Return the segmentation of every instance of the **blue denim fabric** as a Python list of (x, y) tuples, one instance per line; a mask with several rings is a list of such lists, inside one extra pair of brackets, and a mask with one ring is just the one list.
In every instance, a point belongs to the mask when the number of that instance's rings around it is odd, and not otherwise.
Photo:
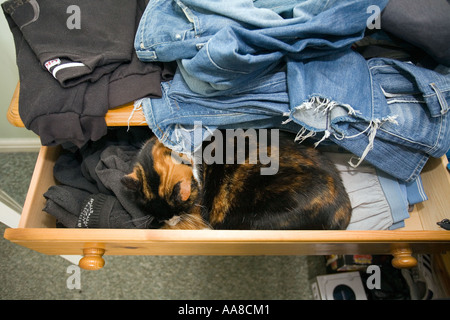
[[(201, 142), (209, 136), (216, 128), (272, 128), (278, 126), (293, 132), (298, 132), (299, 126), (293, 122), (282, 126), (283, 121), (290, 112), (289, 101), (286, 84), (286, 73), (282, 70), (269, 74), (249, 83), (245, 86), (224, 91), (224, 95), (209, 97), (191, 91), (177, 69), (173, 81), (161, 83), (163, 95), (162, 99), (145, 98), (139, 102), (142, 106), (146, 121), (157, 137), (166, 145), (176, 151), (191, 154), (200, 146)], [(195, 126), (197, 121), (201, 122), (200, 127)], [(195, 136), (200, 130), (200, 139)], [(194, 132), (194, 128), (198, 130)]]
[(368, 61), (371, 84), (371, 98), (366, 105), (354, 106), (358, 113), (335, 118), (330, 121), (331, 139), (348, 150), (374, 164), (381, 169), (407, 182), (413, 181), (419, 174), (429, 157), (441, 157), (450, 149), (450, 126), (449, 119), (450, 91), (450, 73), (442, 74), (407, 63), (394, 60), (377, 58)]
[[(238, 86), (270, 71), (279, 63), (280, 59), (299, 60), (324, 57), (340, 50), (349, 51), (350, 45), (361, 38), (371, 14), (367, 9), (372, 5), (377, 5), (382, 11), (388, 0), (321, 0), (289, 1), (260, 1), (265, 8), (257, 7), (259, 1), (241, 0), (230, 1), (226, 0), (207, 1), (195, 0), (173, 1), (154, 1), (150, 2), (141, 20), (135, 39), (135, 47), (138, 57), (144, 61), (178, 61), (188, 84), (193, 91), (204, 94), (208, 94)], [(281, 4), (283, 16), (269, 8), (275, 8)]]
[[(355, 154), (354, 167), (364, 160), (399, 179), (409, 182), (417, 177), (429, 156), (440, 157), (450, 148), (448, 113), (450, 98), (450, 74), (441, 74), (406, 63), (388, 59), (374, 59), (367, 61), (348, 46), (361, 37), (367, 23), (369, 1), (300, 1), (296, 4), (291, 1), (282, 2), (279, 9), (271, 0), (263, 0), (259, 3), (266, 8), (257, 8), (257, 2), (241, 0), (226, 1), (174, 0), (176, 1), (151, 1), (142, 19), (135, 40), (136, 51), (140, 59), (148, 61), (178, 61), (179, 68), (172, 82), (162, 84), (163, 99), (144, 99), (142, 103), (147, 122), (157, 136), (168, 146), (182, 152), (191, 152), (216, 128), (278, 128), (298, 132), (298, 142), (312, 137), (320, 143), (328, 139)], [(193, 139), (195, 121), (201, 121), (203, 133), (199, 139)], [(376, 1), (382, 10), (387, 1)]]
[[(348, 80), (348, 87), (355, 86), (352, 90), (359, 94), (365, 90), (369, 92), (367, 100), (355, 101), (352, 106), (327, 100), (320, 96), (312, 97), (313, 101), (308, 100), (291, 109), (287, 88), (288, 78), (282, 69), (257, 79), (244, 86), (225, 91), (223, 95), (215, 97), (206, 97), (190, 90), (178, 70), (172, 82), (162, 83), (163, 99), (143, 99), (142, 104), (148, 125), (164, 144), (180, 152), (192, 153), (215, 128), (278, 128), (298, 133), (297, 138), (299, 142), (311, 137), (321, 141), (327, 139), (348, 150), (363, 160), (401, 180), (409, 182), (416, 178), (430, 156), (439, 157), (445, 154), (450, 147), (450, 131), (448, 107), (450, 102), (450, 74), (444, 75), (406, 63), (388, 59), (373, 59), (365, 62), (365, 67), (354, 75), (359, 77), (365, 70), (369, 71), (366, 85)], [(202, 133), (200, 138), (194, 138), (194, 128), (196, 121), (202, 122)], [(328, 76), (317, 76), (313, 79), (318, 83), (326, 84)]]

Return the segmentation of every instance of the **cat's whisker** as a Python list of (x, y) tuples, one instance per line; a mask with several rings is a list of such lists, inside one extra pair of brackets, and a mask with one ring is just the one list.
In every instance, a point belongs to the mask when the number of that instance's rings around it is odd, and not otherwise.
[[(144, 212), (153, 212), (154, 216), (143, 219), (135, 219), (133, 223), (150, 227), (157, 221), (167, 229), (346, 229), (350, 221), (352, 210), (351, 203), (336, 167), (325, 155), (311, 146), (298, 145), (293, 134), (276, 130), (270, 131), (270, 144), (265, 130), (245, 132), (237, 130), (230, 132), (226, 130), (224, 134), (232, 133), (223, 145), (214, 142), (224, 135), (215, 136), (213, 142), (203, 145), (201, 151), (207, 155), (228, 155), (228, 142), (237, 144), (231, 146), (229, 158), (238, 159), (238, 163), (231, 163), (212, 165), (204, 159), (198, 159), (194, 166), (187, 166), (175, 160), (171, 149), (167, 147), (155, 137), (146, 142), (137, 157), (133, 172), (122, 181), (127, 188), (135, 194), (137, 203)], [(261, 172), (270, 164), (272, 169), (272, 159), (276, 166), (276, 172)], [(255, 163), (249, 160), (254, 152), (261, 158)], [(301, 140), (307, 137), (301, 135)]]
[(138, 228), (145, 228), (145, 229), (149, 228), (155, 217), (150, 215), (148, 215), (143, 217), (142, 217), (129, 220), (128, 222), (127, 220), (127, 224), (133, 224)]

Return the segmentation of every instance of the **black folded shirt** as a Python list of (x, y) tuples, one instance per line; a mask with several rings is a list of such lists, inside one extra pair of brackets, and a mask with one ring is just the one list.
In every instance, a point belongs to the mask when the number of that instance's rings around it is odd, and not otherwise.
[(141, 146), (152, 134), (148, 127), (133, 127), (128, 130), (124, 128), (109, 129), (107, 135), (95, 142), (89, 142), (82, 148), (73, 152), (65, 150), (57, 160), (54, 167), (54, 177), (58, 184), (49, 188), (45, 193), (46, 204), (43, 210), (56, 218), (60, 226), (72, 228), (151, 228), (152, 217), (138, 208), (127, 190), (120, 181), (123, 176), (131, 171), (136, 156)]
[[(104, 118), (107, 110), (144, 97), (162, 97), (160, 82), (170, 80), (175, 70), (173, 64), (153, 63), (144, 63), (137, 58), (133, 44), (136, 29), (146, 5), (145, 0), (129, 0), (125, 1), (109, 0), (80, 0), (75, 2), (68, 0), (8, 0), (1, 5), (14, 38), (20, 82), (19, 114), (25, 126), (40, 136), (43, 145), (72, 144), (80, 148), (89, 140), (96, 141), (106, 134), (106, 124)], [(68, 21), (73, 18), (80, 18), (79, 28), (71, 28)], [(67, 9), (75, 6), (80, 17), (71, 17), (72, 11)]]

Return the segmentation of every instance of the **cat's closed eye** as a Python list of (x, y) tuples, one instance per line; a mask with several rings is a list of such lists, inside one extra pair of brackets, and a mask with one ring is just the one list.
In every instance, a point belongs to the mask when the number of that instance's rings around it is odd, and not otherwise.
[[(351, 215), (350, 201), (337, 171), (333, 164), (315, 149), (298, 145), (291, 134), (280, 132), (279, 139), (275, 139), (278, 159), (279, 169), (274, 175), (261, 175), (261, 169), (264, 163), (224, 164), (211, 163), (204, 161), (193, 165), (189, 158), (181, 154), (173, 152), (154, 137), (146, 143), (139, 154), (132, 172), (122, 179), (122, 184), (136, 196), (136, 202), (148, 215), (152, 215), (162, 228), (203, 228), (207, 225), (215, 229), (346, 229)], [(207, 149), (207, 143), (203, 151)]]

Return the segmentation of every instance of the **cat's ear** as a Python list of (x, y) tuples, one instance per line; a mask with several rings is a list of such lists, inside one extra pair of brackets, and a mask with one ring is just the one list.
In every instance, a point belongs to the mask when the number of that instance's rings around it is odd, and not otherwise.
[(191, 194), (191, 182), (184, 179), (175, 184), (175, 185), (173, 189), (173, 195), (178, 199), (179, 199), (184, 202), (184, 201), (188, 200)]
[(136, 176), (134, 172), (131, 173), (122, 177), (121, 179), (121, 183), (127, 188), (132, 191), (138, 191), (141, 187), (141, 183), (139, 179)]

